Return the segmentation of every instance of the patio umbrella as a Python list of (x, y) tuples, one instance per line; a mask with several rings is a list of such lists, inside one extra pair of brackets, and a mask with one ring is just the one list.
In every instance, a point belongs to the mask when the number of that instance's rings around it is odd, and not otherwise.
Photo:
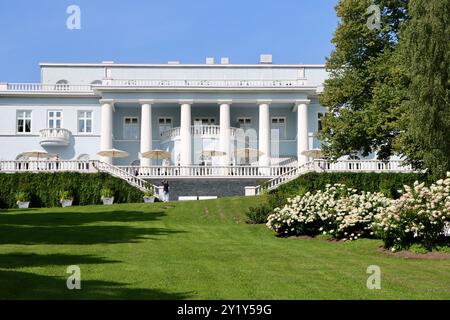
[(129, 153), (125, 151), (114, 149), (106, 149), (108, 150), (103, 150), (97, 153), (99, 156), (111, 158), (125, 158), (129, 156)]
[(257, 149), (249, 148), (243, 148), (245, 149), (241, 149), (237, 150), (236, 155), (239, 157), (249, 158), (253, 158), (264, 155), (265, 154), (261, 151)]
[(324, 155), (321, 149), (310, 149), (312, 150), (307, 150), (302, 152), (301, 154), (310, 158), (317, 159), (321, 159), (325, 156)]
[(32, 150), (34, 151), (30, 151), (22, 153), (21, 156), (27, 157), (30, 158), (37, 158), (38, 161), (41, 158), (49, 159), (51, 156), (49, 153), (43, 150)]
[(141, 154), (141, 158), (143, 158), (155, 160), (166, 160), (171, 158), (171, 153), (168, 152), (163, 150), (150, 150), (152, 151), (148, 151)]

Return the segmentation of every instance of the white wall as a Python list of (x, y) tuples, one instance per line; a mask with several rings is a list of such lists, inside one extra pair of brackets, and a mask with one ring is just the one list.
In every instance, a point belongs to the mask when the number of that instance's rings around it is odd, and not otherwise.
[(308, 66), (296, 65), (292, 66), (270, 65), (254, 65), (250, 66), (234, 65), (220, 66), (222, 65), (197, 65), (193, 66), (181, 65), (149, 65), (145, 66), (119, 65), (104, 65), (100, 64), (94, 65), (72, 64), (74, 65), (45, 65), (41, 66), (41, 81), (46, 84), (53, 84), (60, 80), (66, 80), (73, 84), (89, 84), (95, 80), (100, 80), (108, 76), (117, 79), (155, 79), (159, 80), (174, 79), (191, 80), (195, 79), (224, 80), (293, 80), (302, 79), (305, 75), (310, 85), (321, 84), (327, 76), (324, 68), (320, 66)]
[[(52, 154), (58, 153), (62, 159), (69, 160), (75, 159), (82, 154), (90, 154), (92, 159), (96, 158), (95, 154), (99, 151), (100, 142), (99, 142), (101, 114), (100, 105), (67, 105), (61, 106), (50, 104), (46, 106), (25, 104), (15, 104), (13, 105), (0, 105), (0, 160), (14, 160), (21, 153), (27, 151), (44, 149)], [(39, 143), (39, 130), (48, 128), (47, 119), (48, 110), (61, 110), (63, 115), (62, 124), (62, 128), (69, 130), (72, 134), (69, 146), (42, 148)], [(22, 134), (16, 132), (17, 114), (18, 110), (28, 110), (32, 112), (32, 133)], [(92, 134), (80, 134), (78, 131), (78, 111), (93, 111), (93, 130)]]

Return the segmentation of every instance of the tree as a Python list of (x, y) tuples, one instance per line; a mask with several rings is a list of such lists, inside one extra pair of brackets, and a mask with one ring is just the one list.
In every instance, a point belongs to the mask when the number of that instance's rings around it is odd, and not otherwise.
[(434, 176), (445, 176), (446, 171), (450, 171), (450, 33), (450, 0), (411, 0), (409, 6), (410, 19), (401, 35), (401, 44), (398, 49), (403, 58), (404, 67), (411, 82), (407, 91), (407, 98), (403, 104), (402, 110), (404, 115), (401, 120), (402, 133), (399, 137), (398, 146), (407, 157), (410, 162), (419, 167), (429, 168)]
[[(323, 119), (323, 129), (318, 136), (325, 141), (324, 150), (329, 157), (335, 158), (360, 152), (365, 156), (376, 150), (379, 158), (386, 159), (392, 154), (394, 142), (398, 134), (398, 119), (400, 102), (404, 99), (405, 92), (404, 87), (408, 79), (402, 76), (401, 64), (397, 63), (400, 58), (396, 51), (401, 25), (407, 18), (407, 10), (408, 0), (341, 0), (335, 9), (341, 20), (332, 41), (336, 47), (327, 61), (326, 67), (330, 74), (330, 78), (325, 83), (325, 88), (320, 100), (323, 105), (329, 108), (330, 113)], [(369, 28), (368, 23), (370, 17), (367, 10), (373, 3), (380, 8), (381, 28)]]

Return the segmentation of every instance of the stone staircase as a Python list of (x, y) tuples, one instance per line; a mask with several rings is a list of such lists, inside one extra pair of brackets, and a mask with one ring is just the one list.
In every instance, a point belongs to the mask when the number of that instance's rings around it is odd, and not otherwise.
[(121, 179), (125, 181), (132, 186), (137, 188), (143, 192), (152, 191), (157, 198), (159, 189), (159, 188), (151, 184), (152, 190), (147, 189), (148, 185), (146, 180), (142, 179), (131, 174), (115, 166), (103, 162), (97, 161), (99, 162), (94, 162), (94, 167), (100, 172), (104, 172), (110, 174), (110, 175)]

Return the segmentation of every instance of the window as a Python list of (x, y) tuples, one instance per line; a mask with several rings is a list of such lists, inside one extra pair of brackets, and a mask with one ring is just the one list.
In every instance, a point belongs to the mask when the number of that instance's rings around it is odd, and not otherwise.
[(48, 129), (60, 129), (62, 126), (62, 111), (54, 111), (50, 110), (52, 111), (48, 111)]
[(79, 111), (78, 114), (78, 132), (81, 133), (88, 134), (93, 132), (92, 125), (92, 111)]
[(31, 111), (18, 111), (17, 114), (17, 133), (31, 133), (31, 123), (32, 125)]
[(201, 125), (215, 125), (215, 118), (195, 118), (194, 121), (194, 123), (201, 123)]
[(285, 140), (286, 138), (286, 118), (284, 117), (273, 117), (271, 121), (271, 129), (274, 130), (278, 130), (279, 132), (279, 139), (281, 140)]
[(322, 131), (322, 118), (324, 117), (324, 113), (318, 113), (318, 132)]
[(247, 130), (251, 128), (252, 128), (252, 120), (251, 118), (240, 117), (236, 119), (240, 129)]
[(160, 118), (158, 119), (159, 131), (159, 135), (162, 136), (163, 132), (167, 131), (172, 129), (172, 118)]
[(139, 138), (139, 119), (136, 117), (125, 117), (124, 120), (124, 126), (123, 139), (126, 140), (138, 140)]

